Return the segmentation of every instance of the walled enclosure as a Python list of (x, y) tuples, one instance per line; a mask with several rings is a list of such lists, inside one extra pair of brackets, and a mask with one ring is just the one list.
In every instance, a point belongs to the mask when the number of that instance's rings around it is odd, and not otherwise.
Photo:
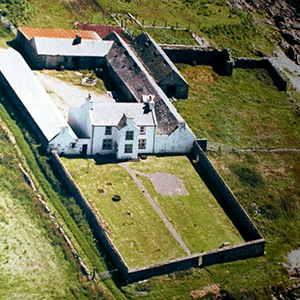
[(215, 72), (221, 75), (232, 76), (233, 62), (230, 53), (228, 49), (219, 50), (215, 48), (205, 48), (193, 46), (171, 45), (160, 45), (161, 47), (173, 63), (181, 63), (193, 65), (207, 65), (212, 66)]
[(273, 65), (269, 59), (261, 59), (241, 58), (236, 58), (235, 61), (234, 68), (252, 69), (257, 68), (261, 68), (266, 70), (269, 74), (272, 79), (275, 86), (281, 91), (286, 91), (287, 87), (287, 82), (283, 77), (278, 69)]
[[(61, 177), (74, 197), (85, 212), (91, 225), (104, 245), (107, 251), (117, 266), (120, 272), (127, 282), (132, 282), (145, 279), (150, 277), (187, 269), (193, 267), (203, 267), (215, 264), (260, 256), (264, 254), (265, 241), (262, 236), (238, 202), (227, 186), (212, 165), (199, 145), (195, 141), (193, 153), (198, 161), (196, 165), (207, 172), (207, 177), (216, 181), (214, 188), (218, 189), (221, 196), (217, 200), (246, 241), (245, 243), (213, 250), (167, 261), (152, 265), (145, 266), (133, 269), (129, 269), (126, 265), (121, 255), (116, 248), (107, 233), (96, 213), (82, 193), (63, 164), (63, 163), (55, 151), (52, 152), (51, 157)], [(198, 172), (196, 167), (198, 174), (202, 177), (204, 172)]]

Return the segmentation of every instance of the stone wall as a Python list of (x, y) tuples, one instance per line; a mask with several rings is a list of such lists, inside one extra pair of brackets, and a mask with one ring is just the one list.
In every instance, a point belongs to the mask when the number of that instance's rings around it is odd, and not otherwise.
[(194, 65), (208, 65), (213, 67), (214, 71), (221, 75), (231, 76), (232, 74), (233, 62), (230, 53), (228, 49), (219, 50), (214, 48), (206, 48), (189, 46), (173, 45), (161, 45), (162, 48), (174, 64), (175, 63), (182, 63)]
[(268, 58), (263, 59), (259, 59), (241, 58), (237, 58), (235, 59), (234, 68), (252, 69), (257, 68), (259, 68), (266, 69), (268, 72), (273, 81), (274, 85), (281, 91), (286, 91), (287, 87), (287, 82), (283, 77), (280, 72), (271, 62)]
[(209, 160), (199, 145), (197, 141), (195, 141), (193, 149), (193, 155), (197, 161), (194, 166), (199, 175), (203, 180), (213, 194), (220, 205), (236, 227), (239, 231), (243, 238), (247, 241), (259, 240), (263, 238), (261, 234), (237, 200), (229, 188), (218, 173)]
[(100, 220), (88, 201), (84, 196), (77, 185), (72, 178), (64, 166), (61, 160), (55, 151), (51, 151), (51, 158), (59, 174), (69, 190), (85, 213), (88, 219), (91, 226), (96, 232), (98, 237), (101, 241), (109, 254), (117, 266), (121, 274), (127, 279), (128, 269), (121, 255), (118, 251), (113, 244)]

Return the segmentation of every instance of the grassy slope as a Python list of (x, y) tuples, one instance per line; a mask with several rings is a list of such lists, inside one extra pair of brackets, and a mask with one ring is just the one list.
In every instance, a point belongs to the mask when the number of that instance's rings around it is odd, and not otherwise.
[[(9, 98), (5, 95), (1, 98), (1, 102), (4, 102), (11, 114), (9, 115), (8, 113), (2, 105), (0, 105), (0, 116), (14, 136), (16, 143), (22, 154), (22, 159), (28, 167), (38, 189), (39, 193), (41, 193), (58, 221), (62, 226), (86, 264), (91, 268), (95, 268), (96, 272), (103, 272), (107, 271), (107, 267), (101, 254), (95, 245), (95, 240), (91, 237), (90, 230), (86, 221), (85, 221), (81, 211), (70, 209), (63, 200), (71, 203), (71, 208), (76, 206), (72, 198), (66, 199), (66, 195), (58, 194), (53, 188), (42, 171), (40, 163), (33, 153), (34, 143), (31, 143), (32, 149), (26, 140), (25, 136), (29, 139), (29, 135), (24, 128), (24, 124), (19, 122), (17, 110), (13, 113), (9, 104)], [(108, 291), (106, 287), (119, 299), (122, 299), (122, 296), (112, 280), (109, 279), (105, 281), (106, 288), (100, 281), (100, 289), (104, 294), (107, 299), (113, 299), (113, 295)], [(11, 117), (12, 114), (18, 121), (18, 125), (23, 127), (22, 132)], [(45, 171), (52, 173), (49, 169)]]
[[(155, 19), (157, 26), (164, 26), (166, 20), (170, 26), (176, 27), (177, 21), (179, 27), (186, 27), (190, 26), (191, 30), (201, 36), (203, 35), (208, 38), (213, 45), (221, 48), (226, 47), (230, 47), (234, 56), (253, 56), (253, 45), (258, 49), (266, 53), (271, 53), (274, 48), (273, 42), (271, 41), (274, 37), (271, 26), (266, 24), (262, 15), (256, 14), (253, 16), (249, 15), (245, 12), (237, 10), (231, 10), (223, 0), (215, 1), (216, 0), (202, 1), (186, 1), (178, 0), (168, 1), (154, 0), (150, 1), (144, 0), (133, 0), (129, 1), (117, 0), (113, 2), (106, 0), (101, 0), (101, 5), (106, 10), (112, 9), (113, 12), (129, 12), (136, 16), (137, 15), (140, 22), (143, 20), (145, 25), (152, 25)], [(128, 18), (124, 17), (125, 21), (130, 24)], [(157, 33), (158, 41), (162, 42), (159, 37)]]
[[(204, 286), (217, 283), (236, 299), (271, 299), (272, 290), (279, 290), (298, 282), (297, 278), (291, 281), (281, 263), (286, 261), (285, 255), (289, 251), (299, 247), (299, 227), (300, 191), (299, 187), (300, 175), (299, 163), (300, 159), (300, 153), (250, 153), (246, 154), (218, 152), (208, 154), (213, 163), (266, 238), (266, 255), (262, 257), (253, 259), (213, 266), (198, 270), (182, 272), (150, 280), (146, 283), (132, 285), (124, 288), (129, 298), (135, 299), (137, 290), (145, 290), (149, 292), (145, 299), (171, 298), (186, 299), (190, 297), (191, 291), (200, 289)], [(220, 77), (212, 72), (208, 67), (189, 67), (183, 67), (183, 72), (191, 85), (190, 98), (187, 102), (178, 102), (177, 107), (182, 115), (197, 134), (202, 137), (207, 137), (212, 141), (241, 146), (282, 147), (299, 148), (299, 113), (296, 106), (285, 93), (278, 91), (263, 71), (253, 70), (235, 70), (232, 77)]]
[(0, 238), (0, 299), (36, 299), (41, 298), (45, 299), (62, 298), (88, 298), (92, 295), (82, 289), (82, 283), (78, 281), (76, 267), (67, 260), (61, 246), (62, 241), (58, 239), (54, 240), (53, 236), (49, 231), (51, 227), (46, 225), (45, 220), (41, 219), (35, 206), (37, 201), (34, 194), (30, 190), (17, 166), (19, 160), (13, 146), (9, 143), (7, 138), (2, 129), (0, 129), (0, 175), (1, 179), (0, 184), (0, 229), (1, 233)]
[(280, 92), (273, 84), (267, 72), (263, 70), (244, 70), (238, 69), (234, 70), (232, 77), (219, 76), (212, 71), (210, 67), (202, 66), (193, 67), (184, 65), (180, 67), (182, 73), (190, 85), (189, 99), (180, 101), (175, 104), (179, 112), (191, 127), (196, 136), (216, 142), (228, 144), (239, 147), (292, 147), (300, 142), (300, 133), (299, 129), (300, 121), (295, 108), (295, 104), (291, 102), (286, 93)]
[(218, 248), (222, 242), (230, 242), (231, 245), (243, 242), (243, 240), (225, 214), (196, 172), (189, 161), (187, 157), (181, 156), (169, 157), (148, 157), (147, 161), (142, 161), (138, 163), (131, 163), (131, 168), (147, 174), (151, 174), (157, 172), (161, 172), (173, 174), (182, 180), (189, 195), (179, 196), (163, 196), (157, 193), (151, 182), (148, 178), (141, 176), (140, 178), (153, 198), (158, 204), (175, 228), (191, 251), (195, 253), (206, 251)]
[[(265, 53), (271, 53), (274, 48), (272, 28), (266, 24), (263, 16), (259, 14), (250, 15), (242, 11), (229, 9), (224, 0), (194, 1), (186, 1), (180, 0), (168, 1), (154, 0), (150, 1), (144, 0), (134, 0), (130, 1), (118, 0), (114, 1), (102, 0), (98, 2), (105, 11), (112, 11), (118, 13), (124, 13), (129, 12), (137, 16), (140, 21), (144, 20), (144, 25), (152, 25), (155, 19), (157, 26), (164, 26), (166, 21), (169, 26), (176, 27), (177, 22), (179, 27), (188, 27), (199, 35), (207, 37), (213, 45), (221, 48), (230, 47), (234, 56), (254, 56), (253, 45), (259, 50)], [(17, 26), (45, 27), (74, 29), (74, 22), (105, 23), (112, 23), (111, 19), (101, 11), (94, 1), (85, 0), (61, 1), (16, 0), (14, 3), (4, 3), (0, 4), (1, 9), (7, 12), (7, 17)], [(180, 43), (193, 44), (194, 40), (186, 33), (177, 33), (173, 31), (164, 31), (156, 30), (148, 30), (158, 42), (167, 43)], [(131, 22), (125, 14), (119, 14), (121, 20), (135, 32), (139, 28)]]
[[(185, 252), (173, 237), (150, 204), (126, 170), (116, 164), (96, 165), (94, 160), (74, 159), (68, 159), (64, 158), (63, 161), (69, 171), (79, 186), (83, 193), (91, 203), (99, 212), (100, 217), (104, 219), (105, 226), (114, 243), (128, 265), (131, 268), (157, 263), (168, 259), (185, 256)], [(112, 201), (112, 197), (116, 194), (121, 196), (121, 202), (116, 202)], [(99, 193), (98, 189), (103, 189), (104, 193)]]

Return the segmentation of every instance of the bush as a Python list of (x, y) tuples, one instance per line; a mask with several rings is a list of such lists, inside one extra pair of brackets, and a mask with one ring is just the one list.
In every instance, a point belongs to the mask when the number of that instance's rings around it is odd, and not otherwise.
[(254, 188), (260, 186), (264, 185), (265, 182), (263, 177), (256, 171), (254, 169), (250, 169), (246, 167), (242, 167), (235, 165), (233, 165), (230, 167), (234, 174), (238, 176), (239, 180), (243, 183), (247, 184)]

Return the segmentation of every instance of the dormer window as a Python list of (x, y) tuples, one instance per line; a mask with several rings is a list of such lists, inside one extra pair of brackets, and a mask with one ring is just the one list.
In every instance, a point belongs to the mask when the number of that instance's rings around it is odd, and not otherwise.
[(145, 135), (146, 133), (146, 127), (145, 126), (141, 126), (140, 129), (140, 133), (139, 131), (140, 135)]
[(105, 129), (105, 135), (111, 135), (112, 133), (112, 127), (110, 126), (106, 126)]

